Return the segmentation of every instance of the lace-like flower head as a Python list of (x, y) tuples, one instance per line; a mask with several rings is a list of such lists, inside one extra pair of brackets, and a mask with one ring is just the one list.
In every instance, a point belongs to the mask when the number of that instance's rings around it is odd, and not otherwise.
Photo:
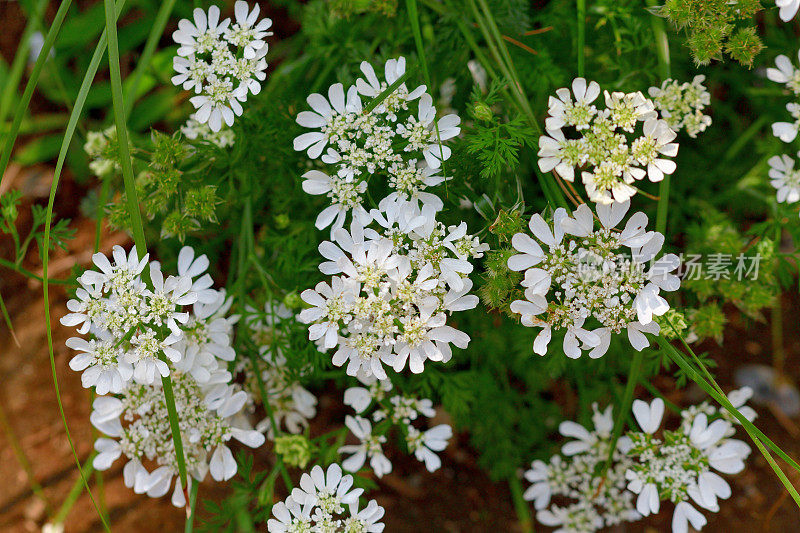
[(330, 283), (321, 282), (315, 288), (304, 291), (300, 297), (312, 307), (301, 312), (298, 319), (309, 324), (309, 338), (320, 343), (326, 349), (336, 348), (332, 362), (338, 366), (347, 365), (347, 374), (387, 379), (384, 364), (399, 372), (408, 365), (413, 373), (422, 373), (426, 360), (447, 362), (452, 356), (450, 343), (464, 349), (469, 341), (468, 335), (446, 324), (448, 313), (474, 308), (478, 302), (477, 296), (467, 295), (473, 286), (467, 275), (473, 270), (468, 259), (481, 256), (486, 247), (466, 233), (466, 224), (447, 228), (436, 220), (431, 208), (420, 209), (415, 203), (383, 200), (380, 210), (373, 210), (372, 217), (381, 228), (377, 231), (354, 222), (349, 232), (343, 229), (335, 230), (334, 241), (324, 241), (318, 249), (327, 260), (319, 266), (324, 274), (334, 275)]
[(408, 450), (426, 465), (427, 469), (432, 472), (439, 468), (441, 461), (435, 452), (443, 450), (452, 436), (452, 429), (446, 424), (439, 425), (424, 431), (417, 428), (412, 422), (435, 416), (432, 400), (426, 398), (422, 399), (404, 394), (386, 395), (393, 389), (390, 380), (378, 380), (373, 376), (360, 378), (365, 387), (351, 387), (345, 391), (344, 402), (355, 410), (358, 416), (347, 416), (345, 424), (360, 443), (340, 447), (338, 451), (343, 454), (350, 454), (341, 467), (350, 472), (356, 472), (362, 468), (367, 461), (378, 478), (392, 471), (392, 465), (383, 452), (383, 447), (392, 428), (396, 426), (401, 427)]
[(667, 122), (671, 129), (677, 132), (684, 129), (689, 136), (693, 138), (710, 126), (712, 121), (711, 117), (703, 114), (705, 107), (710, 105), (711, 95), (703, 84), (706, 76), (698, 75), (690, 82), (681, 83), (672, 79), (665, 80), (660, 87), (650, 87), (648, 92), (660, 114)]
[[(576, 439), (562, 446), (562, 455), (554, 455), (547, 464), (540, 460), (532, 462), (532, 468), (524, 473), (524, 478), (532, 484), (523, 495), (526, 500), (534, 502), (538, 520), (547, 526), (561, 526), (564, 531), (582, 531), (592, 532), (605, 527), (638, 520), (640, 516), (634, 507), (634, 495), (627, 490), (625, 473), (634, 463), (626, 454), (630, 446), (629, 440), (624, 437), (617, 441), (608, 469), (604, 469), (612, 444), (612, 432), (614, 424), (611, 405), (604, 411), (599, 411), (595, 403), (593, 417), (594, 429), (588, 429), (572, 421), (561, 422), (558, 430), (563, 436)], [(559, 506), (552, 503), (553, 498), (575, 500), (567, 506)]]
[[(146, 385), (133, 384), (117, 396), (100, 396), (93, 402), (92, 424), (108, 437), (97, 438), (95, 449), (99, 452), (92, 463), (97, 470), (106, 470), (122, 455), (127, 461), (123, 471), (125, 484), (137, 493), (156, 498), (167, 494), (178, 471), (177, 462), (168, 414), (161, 382)], [(172, 371), (173, 389), (187, 470), (195, 480), (202, 481), (208, 471), (216, 481), (228, 480), (237, 472), (237, 465), (227, 444), (232, 437), (251, 447), (257, 447), (264, 443), (264, 436), (259, 432), (239, 425), (233, 420), (247, 402), (247, 394), (227, 384), (231, 378), (229, 372), (216, 367), (207, 383), (198, 383), (191, 375)], [(184, 493), (180, 483), (176, 481), (172, 498), (173, 505), (185, 506)]]
[(440, 209), (444, 205), (439, 198), (426, 190), (443, 182), (446, 178), (438, 174), (443, 161), (449, 158), (452, 151), (443, 143), (460, 133), (458, 116), (449, 113), (436, 121), (436, 110), (431, 96), (425, 92), (425, 85), (410, 91), (402, 82), (371, 111), (365, 111), (366, 105), (405, 75), (405, 61), (403, 57), (386, 61), (384, 80), (380, 80), (369, 63), (363, 61), (361, 68), (365, 78), (359, 78), (354, 86), (346, 88), (340, 83), (332, 85), (325, 96), (315, 93), (306, 98), (312, 111), (301, 111), (297, 117), (297, 124), (313, 130), (302, 134), (294, 140), (295, 150), (306, 151), (310, 159), (319, 159), (331, 167), (331, 171), (312, 170), (304, 174), (303, 188), (308, 194), (328, 196), (331, 204), (316, 218), (319, 229), (333, 225), (333, 231), (344, 226), (347, 213), (352, 211), (354, 219), (364, 225), (369, 222), (369, 215), (362, 205), (368, 179), (377, 174), (384, 177), (392, 199), (411, 200)]
[[(115, 246), (112, 253), (113, 264), (103, 253), (94, 254), (93, 261), (99, 270), (87, 270), (79, 279), (80, 287), (67, 305), (70, 312), (60, 320), (63, 325), (77, 327), (80, 334), (91, 334), (90, 340), (77, 337), (68, 339), (67, 346), (81, 352), (70, 361), (71, 369), (83, 372), (82, 382), (85, 387), (96, 387), (97, 394), (120, 393), (131, 380), (141, 384), (152, 384), (158, 379), (169, 375), (171, 364), (203, 381), (208, 375), (202, 366), (214, 363), (215, 359), (231, 360), (233, 356), (230, 340), (231, 323), (223, 316), (228, 308), (224, 294), (211, 288), (212, 280), (205, 272), (209, 261), (204, 255), (194, 259), (194, 250), (185, 246), (180, 253), (177, 276), (163, 276), (159, 262), (148, 262), (148, 255), (140, 258), (135, 247), (128, 254), (119, 246)], [(148, 265), (151, 288), (144, 283), (142, 274)]]
[(258, 21), (259, 9), (257, 4), (251, 12), (246, 1), (239, 0), (235, 4), (235, 20), (232, 25), (230, 19), (220, 20), (220, 9), (212, 5), (207, 12), (199, 8), (194, 9), (193, 21), (182, 19), (172, 37), (180, 46), (172, 63), (177, 74), (172, 79), (173, 84), (196, 93), (190, 100), (197, 110), (194, 117), (199, 124), (207, 123), (212, 132), (219, 132), (223, 123), (232, 126), (235, 115), (242, 115), (243, 109), (240, 103), (245, 101), (249, 93), (258, 94), (266, 77), (267, 63), (265, 57), (269, 48), (263, 38), (273, 34), (267, 31), (273, 23), (267, 18)]
[(353, 532), (366, 533), (381, 533), (384, 529), (384, 524), (380, 521), (385, 511), (372, 499), (365, 508), (359, 510), (359, 496), (363, 493), (363, 489), (352, 489), (353, 479), (351, 475), (342, 475), (342, 469), (338, 464), (331, 464), (325, 472), (319, 464), (311, 469), (310, 474), (302, 474), (299, 488), (295, 488), (285, 502), (277, 502), (272, 511), (274, 518), (270, 518), (267, 525), (269, 533), (296, 533), (317, 531), (349, 533)]
[(633, 413), (642, 431), (629, 433), (631, 448), (629, 454), (636, 462), (625, 474), (628, 481), (628, 489), (638, 495), (636, 506), (639, 513), (645, 516), (659, 511), (661, 501), (670, 501), (676, 504), (672, 525), (673, 532), (686, 532), (689, 524), (697, 530), (706, 524), (706, 519), (691, 503), (712, 512), (720, 511), (718, 501), (731, 497), (730, 485), (717, 473), (734, 474), (744, 470), (744, 462), (751, 450), (744, 442), (730, 438), (734, 433), (732, 424), (725, 418), (711, 419), (707, 413), (696, 409), (689, 413), (684, 412), (683, 422), (677, 430), (663, 430), (661, 437), (657, 435), (664, 412), (664, 402), (658, 398), (649, 404), (640, 400), (633, 401)]
[[(539, 167), (544, 172), (554, 171), (565, 180), (573, 181), (576, 169), (584, 169), (581, 175), (591, 201), (604, 204), (626, 201), (637, 192), (633, 183), (646, 177), (653, 182), (661, 181), (665, 174), (674, 173), (675, 165), (671, 159), (677, 155), (678, 145), (672, 142), (676, 135), (665, 121), (657, 118), (654, 103), (639, 93), (604, 92), (605, 109), (598, 109), (595, 102), (600, 95), (600, 86), (595, 82), (588, 83), (582, 78), (576, 78), (572, 85), (572, 92), (566, 88), (559, 89), (549, 102), (549, 115), (546, 121), (546, 134), (539, 139)], [(633, 135), (641, 122), (643, 133)]]
[[(529, 227), (533, 237), (524, 233), (513, 235), (512, 246), (520, 253), (509, 258), (508, 265), (511, 270), (524, 271), (524, 300), (512, 301), (511, 310), (521, 315), (523, 326), (542, 328), (533, 345), (534, 353), (545, 355), (554, 329), (565, 331), (563, 350), (568, 357), (577, 358), (587, 349), (591, 358), (600, 357), (607, 351), (611, 336), (625, 330), (633, 347), (640, 351), (649, 344), (643, 333), (658, 333), (658, 326), (651, 318), (665, 313), (670, 307), (660, 295), (660, 290), (673, 291), (678, 289), (681, 280), (672, 273), (680, 265), (677, 256), (669, 254), (647, 266), (659, 253), (665, 238), (659, 233), (646, 230), (647, 218), (641, 211), (631, 216), (622, 230), (616, 229), (628, 211), (629, 202), (597, 206), (600, 227), (595, 229), (593, 214), (589, 206), (581, 205), (570, 217), (562, 207), (553, 212), (552, 228), (539, 213), (532, 216)], [(600, 328), (590, 331), (584, 328), (586, 320), (599, 323)]]

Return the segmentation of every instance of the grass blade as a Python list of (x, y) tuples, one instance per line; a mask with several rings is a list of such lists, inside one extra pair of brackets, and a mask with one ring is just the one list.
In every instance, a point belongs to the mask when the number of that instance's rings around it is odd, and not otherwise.
[[(131, 225), (131, 231), (140, 258), (147, 254), (147, 249), (143, 226), (137, 198), (125, 118), (124, 101), (120, 68), (116, 21), (113, 15), (114, 8), (112, 0), (104, 0), (106, 19), (106, 29), (108, 37), (108, 54), (114, 114), (117, 133), (118, 145), (128, 212)], [(162, 378), (162, 382), (182, 486), (187, 490), (187, 476), (185, 463), (176, 407), (172, 390), (172, 383), (168, 375)]]
[[(48, 269), (49, 263), (49, 247), (53, 210), (55, 195), (68, 151), (93, 81), (106, 48), (107, 35), (104, 31), (93, 54), (81, 85), (67, 125), (55, 168), (48, 201), (43, 238), (43, 245), (40, 251), (42, 256), (43, 270), (42, 277), (48, 350), (50, 359), (51, 371), (59, 410), (73, 457), (79, 469), (81, 480), (100, 519), (106, 531), (111, 531), (105, 516), (101, 511), (89, 487), (72, 440), (62, 402), (55, 364), (50, 310)], [(116, 8), (116, 16), (118, 16), (126, 0), (118, 0)]]
[(135, 102), (141, 79), (145, 71), (149, 68), (153, 55), (166, 26), (175, 4), (175, 0), (165, 0), (159, 9), (139, 60), (132, 74), (132, 81), (129, 87), (129, 92), (126, 97), (125, 102), (125, 120), (129, 118)]
[(43, 45), (27, 83), (22, 97), (18, 103), (10, 131), (3, 146), (0, 158), (0, 183), (2, 183), (21, 124), (24, 115), (29, 105), (34, 90), (37, 84), (43, 68), (71, 4), (71, 0), (63, 0), (54, 18)]

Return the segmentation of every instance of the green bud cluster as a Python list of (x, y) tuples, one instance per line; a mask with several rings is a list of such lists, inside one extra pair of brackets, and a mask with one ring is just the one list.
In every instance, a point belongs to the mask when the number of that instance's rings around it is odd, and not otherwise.
[(683, 31), (687, 37), (686, 43), (698, 65), (707, 65), (713, 60), (722, 60), (725, 54), (746, 67), (752, 67), (755, 58), (764, 47), (753, 26), (744, 27), (762, 7), (760, 0), (740, 0), (733, 2), (726, 0), (667, 0), (665, 4), (655, 9), (655, 13), (668, 19), (676, 29)]

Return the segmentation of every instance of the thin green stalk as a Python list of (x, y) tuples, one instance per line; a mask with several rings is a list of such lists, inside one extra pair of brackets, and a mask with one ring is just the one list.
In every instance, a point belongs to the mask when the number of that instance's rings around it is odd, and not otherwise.
[(655, 397), (661, 398), (664, 402), (667, 408), (674, 413), (678, 414), (682, 411), (681, 408), (669, 400), (655, 387), (646, 379), (640, 377), (639, 384), (649, 392)]
[[(46, 214), (43, 240), (43, 244), (40, 250), (42, 256), (43, 270), (42, 278), (46, 328), (46, 332), (51, 371), (59, 412), (73, 457), (80, 473), (80, 477), (92, 503), (100, 518), (105, 530), (110, 531), (105, 515), (99, 507), (90, 489), (72, 440), (62, 402), (58, 381), (55, 362), (50, 311), (49, 285), (50, 281), (48, 276), (50, 239), (55, 194), (59, 183), (65, 160), (68, 151), (93, 81), (106, 48), (107, 40), (107, 34), (104, 30), (96, 47), (82, 82), (65, 130), (61, 147), (58, 155), (50, 190)], [(117, 18), (126, 0), (119, 0), (115, 9)]]
[(1, 183), (8, 165), (24, 114), (28, 108), (34, 90), (50, 52), (71, 4), (71, 0), (63, 0), (54, 18), (43, 44), (41, 52), (35, 63), (22, 96), (18, 103), (12, 124), (10, 133), (7, 137), (0, 156), (0, 183)]
[(99, 250), (102, 231), (102, 224), (104, 217), (104, 210), (109, 191), (110, 183), (110, 179), (102, 179), (100, 191), (98, 197), (96, 215), (96, 226), (95, 230), (94, 253), (97, 253)]
[(184, 530), (185, 533), (192, 533), (195, 518), (196, 510), (196, 505), (197, 497), (199, 489), (199, 482), (193, 482), (190, 490), (189, 505), (187, 513), (187, 517)]
[(137, 199), (129, 142), (124, 115), (124, 101), (120, 68), (116, 21), (113, 15), (114, 11), (113, 0), (104, 0), (106, 19), (106, 29), (108, 37), (108, 54), (114, 116), (119, 150), (119, 154), (129, 218), (132, 226), (131, 231), (140, 258), (144, 256), (147, 252), (146, 244), (140, 210)]
[[(662, 82), (671, 77), (669, 42), (663, 19), (661, 17), (651, 16), (651, 24), (653, 32), (658, 60), (659, 75)], [(656, 231), (665, 234), (668, 216), (668, 209), (670, 190), (670, 175), (665, 175), (659, 186), (659, 198), (657, 206), (656, 227)], [(659, 0), (647, 0), (647, 4), (652, 7), (659, 5)]]
[(577, 30), (578, 36), (577, 51), (578, 77), (584, 77), (585, 73), (585, 47), (586, 25), (586, 0), (577, 0)]
[(382, 102), (409, 78), (411, 70), (409, 69), (393, 83), (380, 93), (363, 108), (363, 113), (365, 114), (370, 112)]
[[(760, 431), (731, 404), (726, 395), (720, 392), (719, 387), (716, 383), (712, 384), (706, 381), (704, 377), (688, 363), (684, 356), (660, 335), (654, 338), (673, 361), (696, 383), (708, 394), (738, 420), (775, 472), (796, 503), (800, 508), (800, 496), (778, 466), (770, 456), (764, 445), (769, 448), (800, 473), (800, 466)], [(707, 374), (708, 370), (701, 366)]]
[(523, 495), (522, 487), (519, 479), (516, 475), (512, 475), (508, 480), (510, 491), (520, 526), (521, 531), (524, 533), (533, 533), (533, 522), (528, 503), (524, 500)]
[(21, 346), (17, 337), (9, 314), (6, 307), (2, 294), (0, 294), (0, 312), (3, 316), (3, 318), (15, 344), (19, 347)]
[(29, 461), (16, 435), (7, 418), (4, 408), (0, 404), (0, 426), (5, 434), (6, 438), (12, 449), (17, 460), (25, 473), (30, 487), (34, 495), (42, 501), (48, 514), (50, 514), (50, 503), (46, 496), (42, 487), (36, 479)]
[(621, 437), (626, 418), (626, 414), (630, 411), (633, 400), (636, 385), (639, 380), (644, 354), (644, 351), (637, 351), (635, 354), (630, 366), (623, 398), (616, 416), (608, 456), (603, 468), (603, 476), (607, 471), (613, 459), (613, 455), (616, 450), (618, 440)]
[(132, 74), (132, 81), (129, 87), (129, 91), (126, 96), (125, 114), (126, 122), (130, 115), (137, 97), (138, 89), (144, 72), (149, 68), (152, 58), (173, 10), (176, 0), (165, 0), (161, 5), (152, 26), (143, 50)]
[[(77, 501), (83, 490), (83, 487), (80, 476), (74, 483), (67, 496), (58, 510), (51, 520), (52, 524), (63, 524), (72, 508)], [(98, 452), (92, 452), (85, 462), (81, 471), (83, 477), (88, 478), (94, 470), (93, 461)]]
[[(120, 160), (127, 203), (127, 208), (131, 224), (131, 230), (140, 259), (148, 252), (137, 197), (124, 112), (124, 104), (117, 37), (116, 19), (114, 15), (114, 9), (113, 0), (105, 0), (106, 29), (108, 37), (108, 54), (114, 114), (117, 133)], [(187, 487), (187, 475), (177, 411), (170, 376), (162, 377), (162, 383), (180, 478), (183, 488)]]
[(0, 100), (0, 124), (4, 123), (7, 117), (14, 97), (17, 96), (17, 88), (22, 77), (25, 67), (28, 62), (28, 57), (30, 49), (30, 39), (36, 29), (39, 25), (44, 13), (45, 8), (49, 4), (48, 0), (39, 0), (27, 22), (19, 43), (16, 53), (8, 73), (8, 77), (4, 86)]
[[(494, 59), (500, 69), (516, 100), (517, 106), (537, 133), (541, 135), (542, 131), (519, 79), (507, 48), (485, 0), (479, 0), (483, 14), (474, 0), (469, 1), (473, 14)], [(549, 203), (555, 206), (567, 206), (567, 202), (562, 193), (552, 181), (540, 173), (537, 166), (535, 172), (541, 187)]]

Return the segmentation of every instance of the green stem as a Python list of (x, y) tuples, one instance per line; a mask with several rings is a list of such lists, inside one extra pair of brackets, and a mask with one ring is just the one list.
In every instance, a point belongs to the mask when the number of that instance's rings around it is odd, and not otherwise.
[(586, 0), (577, 0), (577, 30), (578, 35), (577, 52), (578, 77), (584, 77), (585, 73), (585, 46), (586, 24)]
[[(132, 235), (140, 258), (147, 254), (147, 248), (141, 216), (138, 203), (125, 118), (125, 109), (120, 68), (116, 21), (114, 15), (114, 9), (113, 0), (105, 0), (106, 29), (108, 37), (108, 54), (112, 92), (112, 97), (120, 160), (122, 171), (128, 214), (130, 219)], [(180, 479), (183, 487), (187, 487), (187, 475), (177, 411), (170, 376), (162, 377), (162, 382), (176, 456)]]
[[(659, 335), (654, 338), (673, 361), (696, 383), (708, 394), (738, 420), (773, 469), (780, 480), (800, 509), (800, 496), (792, 485), (771, 457), (764, 444), (796, 470), (800, 473), (800, 466), (768, 438), (734, 407), (716, 383), (711, 384), (692, 367), (681, 353), (676, 349), (665, 339)], [(701, 367), (706, 374), (710, 375), (701, 362)]]
[(189, 507), (187, 513), (187, 517), (184, 530), (185, 533), (192, 533), (195, 518), (196, 510), (196, 502), (199, 489), (199, 482), (193, 482), (190, 490), (189, 503)]
[(58, 10), (54, 18), (29, 78), (22, 96), (17, 106), (10, 132), (6, 139), (0, 158), (0, 184), (5, 174), (24, 114), (28, 108), (34, 90), (50, 52), (71, 4), (71, 0), (62, 0)]
[(616, 416), (608, 456), (603, 468), (603, 476), (607, 472), (613, 459), (613, 455), (616, 450), (618, 440), (621, 437), (627, 414), (631, 408), (636, 385), (639, 380), (640, 373), (644, 355), (644, 351), (637, 351), (631, 363), (622, 402)]
[(142, 221), (137, 198), (127, 130), (125, 123), (124, 106), (116, 24), (114, 17), (114, 9), (113, 0), (104, 0), (105, 5), (106, 25), (108, 36), (108, 54), (114, 116), (116, 126), (119, 154), (129, 218), (132, 226), (131, 231), (140, 258), (146, 254), (147, 250)]
[[(107, 45), (107, 33), (105, 29), (101, 35), (79, 89), (78, 94), (67, 124), (55, 167), (48, 200), (42, 244), (40, 251), (42, 255), (43, 273), (42, 277), (47, 345), (53, 383), (60, 416), (62, 421), (73, 458), (78, 467), (82, 483), (85, 488), (94, 507), (97, 512), (106, 531), (110, 531), (105, 515), (98, 505), (90, 489), (72, 440), (62, 402), (56, 369), (53, 343), (52, 326), (50, 311), (49, 286), (50, 281), (48, 277), (50, 238), (54, 204), (56, 191), (59, 183), (65, 160), (93, 81)], [(115, 10), (117, 18), (126, 0), (119, 0)]]
[(3, 87), (2, 95), (0, 98), (0, 123), (4, 123), (7, 117), (13, 98), (17, 96), (17, 88), (22, 77), (26, 64), (27, 66), (30, 47), (30, 39), (36, 29), (40, 24), (45, 9), (48, 4), (48, 0), (39, 0), (27, 21), (26, 26), (20, 39), (16, 53), (8, 72), (8, 77)]
[(393, 83), (380, 93), (363, 108), (363, 113), (366, 114), (370, 112), (382, 102), (400, 86), (407, 80), (411, 72), (411, 69), (409, 69)]
[(42, 487), (36, 479), (29, 461), (16, 435), (7, 418), (4, 408), (0, 404), (0, 425), (12, 449), (17, 460), (25, 473), (30, 487), (34, 495), (42, 501), (48, 514), (50, 513), (50, 503), (46, 496)]
[[(10, 261), (0, 258), (0, 265), (16, 272), (24, 276), (43, 283), (44, 278)], [(71, 285), (73, 284), (71, 280), (49, 279), (50, 283), (62, 285)]]
[[(80, 476), (73, 485), (64, 501), (52, 519), (53, 524), (63, 524), (72, 508), (77, 501), (83, 490), (83, 487)], [(81, 471), (83, 477), (88, 478), (94, 470), (93, 461), (98, 452), (92, 452), (85, 462)]]
[(513, 502), (520, 526), (521, 531), (524, 533), (534, 533), (532, 518), (528, 504), (524, 499), (521, 483), (519, 479), (516, 475), (512, 475), (508, 480)]
[(184, 489), (187, 487), (187, 478), (185, 460), (179, 426), (179, 420), (174, 398), (174, 392), (170, 376), (162, 377), (162, 383), (172, 436), (174, 444), (177, 463), (181, 482)]
[[(669, 43), (663, 19), (654, 15), (650, 17), (655, 43), (658, 60), (659, 75), (662, 82), (670, 78), (671, 74)], [(659, 186), (659, 198), (657, 206), (656, 227), (656, 231), (665, 234), (667, 224), (670, 189), (670, 175), (665, 175)], [(659, 0), (647, 0), (647, 4), (652, 7), (659, 5)]]

